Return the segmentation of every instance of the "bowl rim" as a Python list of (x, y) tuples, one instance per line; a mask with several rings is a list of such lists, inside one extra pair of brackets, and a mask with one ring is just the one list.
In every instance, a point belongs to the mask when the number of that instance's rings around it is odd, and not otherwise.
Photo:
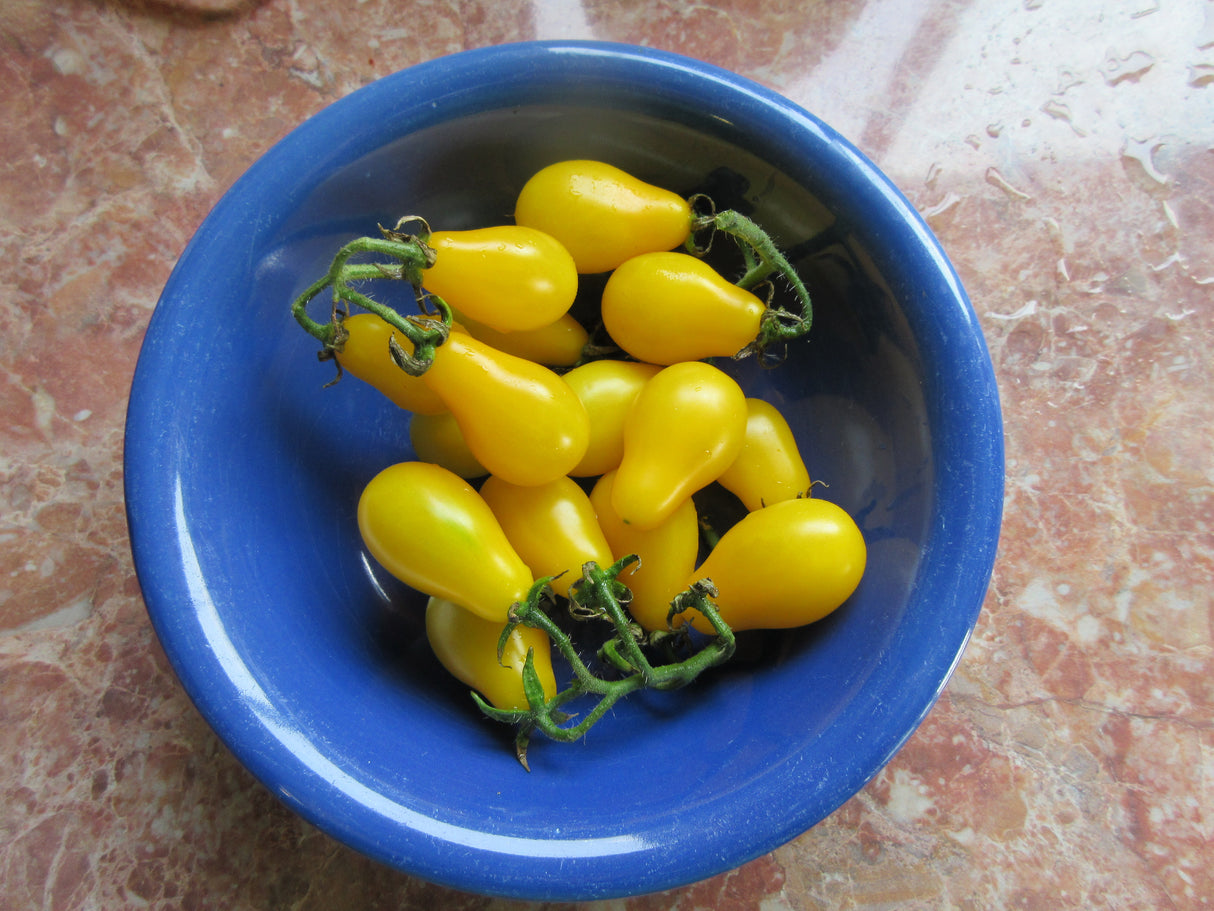
[[(972, 634), (992, 574), (1002, 516), (1004, 464), (1002, 422), (993, 366), (971, 304), (952, 265), (926, 223), (897, 187), (846, 139), (809, 112), (770, 89), (720, 67), (668, 51), (604, 41), (526, 41), (464, 51), (423, 62), (372, 82), (322, 109), (273, 145), (219, 200), (183, 251), (153, 314), (132, 384), (124, 453), (126, 506), (134, 561), (151, 621), (173, 668), (191, 700), (230, 750), (266, 787), (312, 824), (371, 858), (427, 880), (467, 891), (525, 900), (580, 901), (650, 893), (706, 879), (774, 850), (832, 813), (876, 775), (901, 748), (935, 704), (956, 667)], [(722, 820), (722, 831), (624, 852), (606, 845), (590, 850), (574, 876), (553, 877), (551, 858), (533, 856), (534, 847), (464, 839), (434, 820), (403, 816), (388, 837), (376, 827), (385, 820), (338, 789), (330, 793), (344, 805), (319, 807), (301, 797), (316, 791), (298, 757), (267, 731), (254, 708), (216, 687), (197, 656), (212, 646), (172, 619), (180, 598), (190, 594), (164, 573), (163, 517), (144, 495), (151, 486), (164, 483), (152, 453), (158, 441), (157, 413), (146, 400), (170, 358), (157, 336), (173, 331), (179, 303), (192, 293), (189, 271), (217, 253), (227, 218), (248, 219), (260, 200), (276, 194), (290, 205), (309, 187), (301, 163), (314, 168), (318, 143), (325, 144), (324, 162), (348, 162), (373, 150), (386, 129), (406, 132), (477, 111), (488, 85), (497, 99), (514, 90), (549, 84), (557, 71), (614, 80), (635, 92), (660, 91), (695, 98), (710, 93), (724, 104), (721, 115), (780, 128), (773, 145), (789, 156), (813, 154), (826, 165), (850, 172), (882, 212), (880, 229), (911, 237), (922, 264), (932, 270), (940, 302), (968, 331), (932, 342), (955, 359), (950, 372), (970, 377), (967, 391), (941, 411), (937, 449), (955, 446), (962, 457), (938, 461), (938, 470), (948, 473), (948, 493), (933, 511), (934, 532), (942, 548), (965, 547), (964, 567), (948, 580), (962, 609), (947, 629), (948, 639), (923, 670), (933, 686), (900, 718), (896, 736), (876, 740), (836, 787), (813, 798), (812, 809), (741, 837)], [(402, 97), (428, 101), (398, 106), (389, 126), (344, 132), (335, 142), (337, 128)], [(679, 850), (690, 849), (681, 868), (645, 862), (646, 852)]]

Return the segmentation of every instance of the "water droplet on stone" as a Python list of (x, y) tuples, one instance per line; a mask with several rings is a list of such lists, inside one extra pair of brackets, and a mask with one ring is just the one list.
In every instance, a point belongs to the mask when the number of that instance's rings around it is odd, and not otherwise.
[(1136, 161), (1141, 165), (1144, 171), (1149, 178), (1160, 185), (1165, 185), (1169, 179), (1155, 168), (1153, 157), (1153, 152), (1163, 143), (1157, 138), (1153, 137), (1145, 140), (1127, 138), (1121, 150), (1122, 157)]
[(1067, 123), (1074, 131), (1078, 136), (1085, 136), (1086, 132), (1081, 129), (1074, 124), (1072, 118), (1072, 114), (1069, 107), (1065, 104), (1055, 99), (1051, 99), (1042, 106), (1041, 110), (1053, 118)]
[(1195, 87), (1203, 87), (1214, 81), (1214, 63), (1201, 63), (1188, 66), (1188, 85)]
[(1030, 195), (1019, 190), (1009, 183), (1004, 176), (1000, 173), (998, 169), (992, 167), (987, 169), (985, 176), (986, 182), (998, 188), (1011, 197), (1026, 200), (1031, 199)]
[(1064, 94), (1071, 88), (1083, 84), (1084, 80), (1079, 74), (1072, 70), (1064, 68), (1059, 71), (1057, 87), (1054, 94), (1060, 95)]
[(1152, 56), (1142, 51), (1134, 51), (1124, 57), (1120, 57), (1111, 48), (1100, 68), (1106, 82), (1110, 85), (1115, 85), (1126, 80), (1137, 80), (1146, 72), (1153, 67), (1155, 60)]
[(954, 192), (949, 191), (946, 195), (940, 202), (921, 210), (920, 214), (929, 221), (942, 215), (953, 208), (961, 202), (961, 197)]

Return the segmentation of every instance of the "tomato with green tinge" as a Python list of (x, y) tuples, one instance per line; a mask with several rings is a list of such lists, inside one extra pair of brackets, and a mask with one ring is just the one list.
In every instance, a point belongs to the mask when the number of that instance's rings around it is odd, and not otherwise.
[(512, 604), (525, 600), (534, 582), (529, 568), (511, 546), (498, 521), (479, 493), (465, 480), (441, 466), (423, 462), (401, 462), (381, 470), (365, 487), (358, 502), (357, 519), (363, 542), (373, 558), (393, 576), (422, 593), (451, 600), (486, 619), (503, 624)]

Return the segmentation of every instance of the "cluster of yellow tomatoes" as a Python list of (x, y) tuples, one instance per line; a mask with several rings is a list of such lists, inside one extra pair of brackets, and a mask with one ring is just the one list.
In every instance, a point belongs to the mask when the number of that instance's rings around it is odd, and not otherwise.
[[(811, 480), (787, 420), (772, 403), (746, 395), (737, 382), (708, 359), (736, 355), (755, 339), (767, 304), (682, 248), (693, 229), (690, 202), (599, 161), (564, 161), (542, 169), (521, 189), (512, 225), (425, 234), (420, 239), (432, 252), (423, 285), (451, 307), (451, 330), (420, 377), (405, 374), (389, 354), (389, 339), (408, 344), (374, 312), (345, 316), (338, 363), (412, 413), (410, 433), (418, 459), (389, 466), (370, 481), (359, 500), (358, 521), (365, 546), (384, 569), (430, 598), (425, 625), (434, 652), (446, 668), (499, 709), (527, 708), (520, 670), (529, 650), (547, 697), (556, 690), (547, 634), (518, 626), (498, 652), (509, 609), (547, 576), (556, 594), (568, 599), (587, 562), (608, 566), (628, 554), (640, 557), (619, 576), (632, 592), (626, 609), (647, 632), (668, 628), (671, 599), (700, 579), (712, 579), (720, 616), (733, 630), (794, 627), (815, 621), (839, 606), (855, 589), (866, 565), (865, 539), (844, 509), (810, 494)], [(693, 495), (715, 482), (735, 494), (748, 510), (699, 563), (701, 530)], [(570, 314), (581, 276), (609, 272), (601, 297), (601, 324), (619, 353), (586, 361), (587, 331)], [(711, 633), (699, 614), (687, 621)]]

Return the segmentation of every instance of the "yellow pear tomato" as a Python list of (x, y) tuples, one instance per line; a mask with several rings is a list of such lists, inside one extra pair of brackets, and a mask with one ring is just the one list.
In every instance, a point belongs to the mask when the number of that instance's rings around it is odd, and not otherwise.
[(582, 364), (563, 374), (564, 380), (575, 392), (586, 409), (590, 419), (590, 438), (584, 458), (568, 473), (575, 477), (595, 477), (617, 468), (622, 457), (624, 424), (629, 410), (644, 384), (660, 370), (660, 366), (631, 361), (604, 359)]
[(716, 356), (733, 357), (757, 339), (766, 304), (752, 293), (729, 282), (707, 263), (685, 252), (654, 252), (633, 257), (617, 268), (607, 281), (602, 294), (602, 316), (605, 329), (616, 344), (638, 360), (664, 365)]
[(739, 497), (750, 511), (785, 500), (810, 495), (811, 480), (788, 422), (776, 406), (765, 400), (751, 397), (747, 399), (748, 418), (743, 446), (736, 459), (717, 480), (721, 485)]
[(456, 310), (456, 317), (467, 333), (501, 351), (551, 367), (571, 367), (581, 359), (589, 337), (587, 331), (572, 314), (566, 313), (555, 322), (535, 329), (503, 332), (485, 324), (477, 322)]
[(584, 456), (589, 440), (589, 419), (585, 408), (568, 384), (549, 368), (500, 351), (461, 332), (454, 332), (436, 350), (433, 363), (421, 377), (440, 397), (453, 414), (471, 453), (489, 472), (521, 486), (542, 484), (567, 474)]
[[(790, 499), (749, 513), (723, 534), (705, 561), (685, 580), (687, 585), (702, 578), (710, 579), (719, 593), (715, 600), (722, 619), (734, 630), (792, 628), (815, 622), (842, 605), (858, 586), (866, 566), (867, 553), (865, 539), (850, 515), (836, 504), (820, 499)], [(698, 613), (692, 620), (696, 628), (708, 633), (712, 629)]]
[(612, 550), (599, 526), (595, 510), (584, 490), (570, 477), (562, 477), (543, 485), (524, 487), (511, 484), (496, 476), (490, 476), (481, 487), (481, 494), (496, 516), (511, 544), (536, 578), (555, 576), (551, 586), (560, 596), (569, 597), (569, 586), (581, 578), (583, 565), (592, 560), (605, 569), (613, 563)]
[(698, 360), (666, 366), (647, 382), (638, 395), (625, 421), (623, 456), (616, 475), (611, 502), (620, 519), (639, 528), (652, 528), (666, 519), (692, 494), (716, 480), (735, 459), (743, 444), (747, 420), (746, 397), (735, 380), (716, 367)]
[(450, 600), (491, 621), (504, 624), (511, 605), (526, 598), (534, 581), (527, 566), (514, 550), (493, 513), (480, 494), (463, 479), (441, 466), (422, 462), (402, 462), (383, 469), (365, 487), (358, 502), (357, 518), (362, 540), (373, 558), (396, 578), (424, 594)]
[(466, 479), (480, 478), (488, 473), (468, 447), (454, 415), (449, 410), (437, 415), (415, 414), (410, 418), (409, 435), (415, 453), (419, 461), (435, 463)]
[(571, 254), (581, 274), (609, 272), (631, 257), (644, 252), (673, 249), (684, 243), (690, 234), (693, 214), (687, 201), (671, 191), (649, 184), (614, 166), (599, 161), (571, 160), (548, 165), (530, 178), (521, 190), (516, 203), (515, 219), (518, 224), (537, 228), (557, 238)]
[(435, 250), (435, 261), (423, 274), (424, 286), (471, 319), (503, 332), (535, 329), (552, 324), (568, 311), (576, 296), (578, 284), (577, 269), (571, 256), (559, 242), (545, 232), (520, 225), (504, 225), (461, 231), (432, 232), (426, 242)]
[(400, 407), (419, 414), (437, 414), (448, 410), (441, 398), (419, 377), (410, 376), (395, 363), (389, 351), (389, 339), (396, 333), (397, 340), (408, 352), (412, 353), (412, 343), (377, 315), (368, 312), (349, 315), (341, 322), (348, 335), (343, 347), (336, 354), (337, 361), (344, 370), (375, 388)]
[(617, 578), (631, 590), (632, 598), (627, 607), (634, 619), (647, 631), (666, 630), (671, 600), (688, 586), (687, 579), (694, 569), (699, 549), (699, 526), (696, 508), (690, 498), (686, 499), (663, 521), (647, 530), (622, 521), (611, 503), (615, 472), (608, 472), (597, 481), (590, 495), (601, 528), (617, 560), (634, 553), (640, 561), (624, 569)]
[(525, 710), (529, 707), (522, 681), (522, 671), (528, 652), (532, 652), (532, 662), (547, 699), (556, 694), (556, 683), (552, 665), (550, 640), (543, 631), (525, 626), (517, 626), (509, 636), (499, 662), (498, 644), (506, 623), (486, 619), (451, 601), (432, 597), (428, 601), (425, 617), (427, 639), (440, 664), (457, 679), (474, 689), (494, 707), (506, 710)]

